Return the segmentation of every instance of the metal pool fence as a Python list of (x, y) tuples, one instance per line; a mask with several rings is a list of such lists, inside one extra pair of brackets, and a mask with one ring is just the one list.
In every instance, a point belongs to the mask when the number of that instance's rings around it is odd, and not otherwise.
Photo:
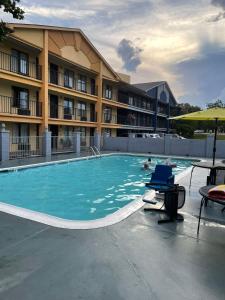
[(22, 158), (26, 157), (37, 156), (41, 156), (43, 153), (42, 149), (43, 149), (42, 145), (43, 141), (43, 137), (41, 136), (25, 136), (21, 137), (17, 136), (11, 136), (9, 140), (9, 158), (12, 159)]

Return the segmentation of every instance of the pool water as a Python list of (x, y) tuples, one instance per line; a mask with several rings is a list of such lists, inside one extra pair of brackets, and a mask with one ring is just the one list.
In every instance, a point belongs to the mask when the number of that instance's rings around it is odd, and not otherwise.
[[(156, 164), (162, 162), (164, 158), (152, 158), (151, 170), (145, 171), (141, 168), (146, 158), (139, 156), (116, 155), (106, 156), (99, 159), (83, 160), (60, 164), (49, 165), (42, 167), (26, 169), (16, 172), (0, 173), (0, 201), (5, 203), (62, 218), (72, 220), (92, 220), (101, 218), (116, 211), (132, 201), (143, 195), (146, 189), (144, 183), (149, 180), (148, 174), (154, 170)], [(174, 159), (171, 161), (177, 164), (177, 168), (174, 169), (174, 174), (177, 174), (191, 165), (192, 160), (182, 160)]]

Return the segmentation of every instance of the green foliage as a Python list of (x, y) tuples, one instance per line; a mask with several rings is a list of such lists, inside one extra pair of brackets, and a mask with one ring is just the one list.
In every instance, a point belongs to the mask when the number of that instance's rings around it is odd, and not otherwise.
[(181, 122), (177, 123), (175, 127), (177, 133), (187, 138), (192, 138), (194, 134), (194, 126), (191, 124), (190, 123), (188, 124), (184, 122)]
[[(16, 5), (21, 1), (19, 0), (0, 0), (0, 9), (4, 9), (2, 10), (6, 13), (12, 14), (13, 18), (18, 19), (20, 20), (24, 18), (24, 11), (19, 7)], [(7, 28), (6, 23), (1, 20), (0, 23), (0, 42), (4, 40), (8, 34), (12, 32), (11, 29)]]
[(176, 116), (185, 114), (194, 112), (202, 110), (201, 109), (201, 108), (197, 106), (190, 105), (189, 103), (181, 103), (179, 104), (175, 107), (173, 111), (173, 115)]
[(225, 103), (221, 100), (219, 99), (214, 102), (213, 102), (207, 104), (207, 108), (215, 108), (213, 107), (225, 108)]

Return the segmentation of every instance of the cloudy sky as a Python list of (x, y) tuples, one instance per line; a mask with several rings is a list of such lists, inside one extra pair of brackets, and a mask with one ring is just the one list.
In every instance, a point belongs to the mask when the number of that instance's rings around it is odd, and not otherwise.
[[(93, 0), (32, 0), (21, 0), (21, 4), (26, 12), (24, 23), (31, 23), (77, 27), (81, 28), (115, 70), (130, 74), (133, 83), (163, 80), (168, 81), (177, 99), (181, 102), (187, 102), (202, 106), (211, 101), (219, 98), (225, 101), (225, 0)], [(0, 13), (1, 17), (7, 21), (13, 21), (5, 14)]]

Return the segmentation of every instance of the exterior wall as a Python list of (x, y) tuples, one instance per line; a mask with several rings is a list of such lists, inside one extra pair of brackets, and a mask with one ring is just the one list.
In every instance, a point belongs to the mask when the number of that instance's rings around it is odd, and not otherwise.
[[(15, 42), (9, 42), (7, 41), (3, 43), (0, 43), (0, 51), (5, 53), (9, 55), (13, 54), (12, 53), (12, 49), (13, 49), (26, 53), (29, 57), (29, 61), (31, 64), (35, 64), (36, 62), (36, 57), (38, 57), (38, 51), (30, 48), (24, 48), (24, 47), (20, 45)], [(7, 59), (7, 61), (5, 61), (5, 68), (8, 67), (9, 69), (10, 65), (10, 59)], [(7, 64), (8, 62), (8, 66)]]
[(158, 86), (157, 93), (157, 98), (160, 99), (160, 96), (163, 91), (165, 92), (167, 97), (167, 101), (166, 101), (168, 104), (169, 100), (170, 94), (166, 86), (164, 85), (166, 84), (161, 84), (163, 85)]
[(43, 47), (43, 30), (37, 29), (21, 29), (17, 28), (12, 35), (21, 39), (25, 41), (41, 48)]
[[(91, 79), (97, 80), (96, 79), (96, 75), (86, 72), (85, 71), (71, 66), (72, 67), (70, 67), (63, 65), (63, 61), (60, 65), (50, 60), (49, 63), (49, 71), (50, 69), (50, 64), (52, 63), (57, 65), (58, 67), (58, 85), (60, 86), (64, 86), (64, 74), (65, 70), (69, 70), (73, 72), (74, 72), (74, 89), (78, 87), (76, 85), (79, 78), (79, 75), (85, 76), (87, 79), (87, 84), (86, 86), (88, 95), (89, 94), (91, 94)], [(50, 82), (50, 72), (49, 74), (49, 84)], [(84, 66), (83, 64), (82, 66)]]

